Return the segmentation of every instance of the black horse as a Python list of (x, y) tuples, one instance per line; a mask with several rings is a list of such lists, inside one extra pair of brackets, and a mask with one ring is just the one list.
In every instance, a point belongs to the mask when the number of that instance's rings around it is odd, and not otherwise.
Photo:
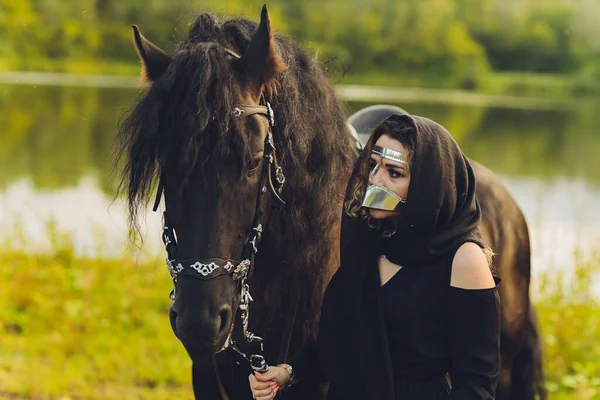
[[(173, 329), (193, 360), (194, 390), (197, 399), (251, 399), (247, 378), (249, 367), (236, 352), (226, 349), (233, 339), (243, 353), (255, 352), (245, 344), (243, 320), (237, 311), (248, 300), (246, 282), (254, 298), (248, 329), (264, 338), (264, 354), (269, 364), (283, 363), (290, 354), (316, 335), (323, 292), (339, 261), (339, 233), (343, 196), (356, 153), (355, 143), (346, 124), (344, 111), (327, 78), (315, 60), (288, 39), (272, 33), (268, 14), (264, 6), (259, 24), (241, 18), (221, 22), (211, 14), (201, 14), (191, 26), (188, 37), (170, 56), (143, 37), (134, 25), (134, 39), (142, 64), (142, 75), (149, 86), (120, 127), (120, 158), (125, 160), (120, 190), (127, 191), (131, 221), (135, 228), (139, 206), (146, 204), (157, 181), (165, 197), (165, 237), (177, 289), (170, 315)], [(527, 228), (517, 205), (488, 172), (477, 167), (477, 171), (483, 171), (481, 201), (484, 212), (484, 233), (499, 256), (497, 266), (503, 279), (504, 322), (502, 394), (510, 392), (513, 363), (526, 343), (529, 306), (529, 252)], [(321, 399), (323, 388), (299, 387), (281, 395), (284, 399)], [(512, 386), (527, 391), (535, 382), (518, 382)]]

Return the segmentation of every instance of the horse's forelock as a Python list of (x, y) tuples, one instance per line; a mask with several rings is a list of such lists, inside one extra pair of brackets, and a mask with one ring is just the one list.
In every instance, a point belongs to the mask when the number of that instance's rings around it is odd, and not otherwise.
[(191, 25), (186, 42), (195, 43), (215, 41), (218, 42), (223, 38), (223, 32), (222, 25), (217, 17), (211, 13), (204, 13), (199, 15)]

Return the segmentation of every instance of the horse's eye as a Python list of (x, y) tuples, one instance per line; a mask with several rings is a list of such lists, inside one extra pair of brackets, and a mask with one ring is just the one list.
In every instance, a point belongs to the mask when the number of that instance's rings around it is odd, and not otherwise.
[(262, 158), (263, 158), (262, 155), (259, 157), (257, 157), (247, 162), (247, 173), (250, 174), (251, 174), (257, 170), (260, 165)]

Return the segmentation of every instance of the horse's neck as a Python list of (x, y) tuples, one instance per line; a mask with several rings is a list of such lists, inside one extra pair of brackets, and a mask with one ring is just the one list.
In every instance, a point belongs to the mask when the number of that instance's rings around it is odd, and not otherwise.
[[(339, 265), (339, 243), (341, 214), (318, 244), (319, 248), (324, 249), (316, 254), (316, 265), (297, 265), (296, 257), (292, 254), (281, 255), (281, 259), (270, 257), (269, 244), (273, 245), (265, 236), (266, 247), (261, 247), (262, 257), (257, 259), (256, 284), (255, 289), (251, 288), (255, 301), (252, 305), (251, 318), (257, 334), (265, 339), (265, 349), (268, 356), (277, 358), (278, 362), (282, 362), (290, 348), (292, 352), (305, 342), (316, 337), (322, 299), (326, 286)], [(284, 248), (300, 252), (318, 252), (315, 248), (298, 249), (296, 243), (283, 242), (278, 244)], [(341, 203), (337, 209), (341, 210)]]

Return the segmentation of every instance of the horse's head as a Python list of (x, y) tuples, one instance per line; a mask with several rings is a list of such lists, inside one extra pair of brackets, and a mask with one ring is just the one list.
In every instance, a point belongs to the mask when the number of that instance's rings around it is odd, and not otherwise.
[(276, 176), (274, 167), (270, 169), (268, 155), (276, 156), (267, 139), (270, 127), (264, 99), (270, 98), (275, 89), (275, 77), (285, 69), (277, 50), (267, 11), (263, 8), (259, 27), (249, 21), (235, 20), (221, 24), (210, 14), (202, 14), (192, 26), (186, 39), (170, 56), (145, 38), (134, 25), (134, 40), (142, 65), (142, 76), (150, 86), (123, 124), (121, 131), (128, 162), (123, 181), (127, 185), (132, 215), (136, 214), (137, 201), (146, 196), (155, 178), (161, 176), (164, 189), (167, 221), (174, 231), (177, 242), (177, 262), (197, 272), (178, 275), (176, 293), (171, 311), (172, 328), (192, 357), (213, 354), (222, 348), (231, 332), (239, 300), (239, 282), (226, 273), (217, 274), (236, 267), (242, 260), (242, 253), (253, 233), (253, 222), (257, 209), (268, 210), (271, 202), (278, 201), (265, 177)]

